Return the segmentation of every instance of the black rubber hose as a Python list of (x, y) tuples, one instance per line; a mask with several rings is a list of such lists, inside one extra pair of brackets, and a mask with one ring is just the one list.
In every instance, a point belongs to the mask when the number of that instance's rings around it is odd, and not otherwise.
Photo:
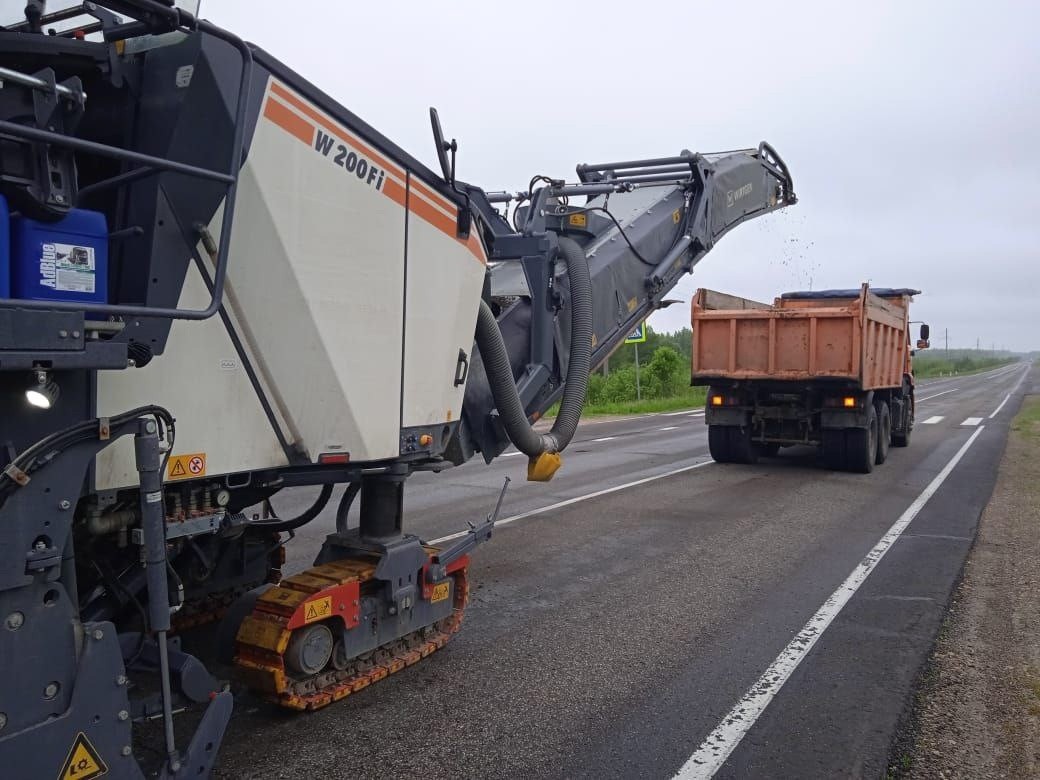
[(576, 430), (586, 396), (591, 360), (592, 314), (592, 288), (587, 259), (583, 249), (571, 239), (560, 237), (559, 248), (566, 264), (570, 288), (570, 352), (561, 407), (553, 426), (547, 434), (537, 434), (529, 423), (518, 393), (507, 352), (496, 318), (487, 303), (481, 300), (475, 339), (485, 367), (494, 400), (508, 437), (518, 450), (532, 458), (546, 452), (560, 452), (568, 445)]
[(337, 509), (336, 520), (336, 528), (338, 533), (346, 533), (348, 529), (347, 524), (349, 512), (352, 505), (361, 488), (361, 481), (359, 481), (349, 483), (343, 494)]
[(320, 493), (314, 504), (297, 517), (287, 520), (263, 520), (250, 522), (248, 527), (274, 532), (286, 532), (295, 530), (312, 521), (320, 514), (328, 503), (333, 491), (332, 483), (323, 485)]

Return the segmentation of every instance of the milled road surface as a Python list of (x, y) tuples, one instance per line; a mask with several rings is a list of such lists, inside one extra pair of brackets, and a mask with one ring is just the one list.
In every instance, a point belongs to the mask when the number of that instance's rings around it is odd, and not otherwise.
[[(514, 480), (502, 511), (505, 518), (634, 482), (647, 481), (512, 521), (473, 555), (472, 595), (462, 630), (443, 651), (316, 714), (288, 715), (248, 695), (240, 695), (218, 767), (220, 777), (672, 777), (810, 618), (976, 431), (985, 426), (963, 458), (815, 645), (720, 769), (718, 777), (815, 777), (880, 775), (918, 667), (926, 657), (990, 492), (1010, 421), (1018, 407), (1026, 365), (981, 374), (920, 383), (917, 422), (910, 448), (891, 450), (888, 462), (867, 476), (822, 470), (810, 448), (793, 448), (755, 466), (710, 464), (703, 416), (686, 413), (584, 423), (564, 459), (564, 468), (549, 485), (526, 484), (522, 455), (411, 478), (407, 492), (408, 530), (430, 540), (456, 531), (490, 511), (504, 475)], [(289, 547), (289, 571), (307, 566), (333, 522), (331, 509), (301, 532)], [(307, 503), (307, 495), (275, 502), (288, 515)]]

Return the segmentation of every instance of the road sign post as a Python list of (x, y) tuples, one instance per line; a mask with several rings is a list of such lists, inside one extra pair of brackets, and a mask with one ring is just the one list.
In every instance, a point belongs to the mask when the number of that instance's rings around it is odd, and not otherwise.
[(637, 400), (641, 400), (641, 392), (640, 369), (638, 350), (638, 344), (646, 341), (646, 321), (640, 323), (636, 328), (625, 340), (626, 345), (629, 343), (633, 344), (635, 353), (635, 374), (637, 394)]

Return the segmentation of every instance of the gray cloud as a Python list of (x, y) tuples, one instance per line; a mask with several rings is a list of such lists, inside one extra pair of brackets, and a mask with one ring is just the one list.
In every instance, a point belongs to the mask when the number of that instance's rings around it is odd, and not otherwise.
[(982, 343), (1018, 349), (1040, 348), (1037, 314), (1040, 160), (1034, 147), (1040, 135), (1038, 5), (1021, 2), (883, 2), (858, 8), (829, 2), (716, 4), (703, 2), (499, 3), (290, 3), (252, 0), (204, 0), (203, 14), (262, 46), (424, 161), (435, 164), (425, 109), (437, 105), (448, 132), (460, 139), (459, 176), (490, 189), (520, 189), (535, 172), (570, 177), (577, 162), (745, 147), (767, 138), (789, 162), (801, 201), (796, 207), (735, 230), (671, 295), (685, 301), (652, 317), (654, 327), (671, 330), (688, 324), (688, 298), (699, 285), (766, 300), (793, 287), (850, 287), (863, 281), (924, 289), (913, 315), (950, 332), (951, 347)]

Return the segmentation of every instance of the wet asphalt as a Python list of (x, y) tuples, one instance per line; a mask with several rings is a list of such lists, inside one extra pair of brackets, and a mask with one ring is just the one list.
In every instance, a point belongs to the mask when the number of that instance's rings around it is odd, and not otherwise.
[[(505, 475), (514, 479), (501, 514), (509, 518), (573, 499), (581, 500), (508, 522), (472, 557), (472, 595), (462, 630), (445, 648), (419, 664), (317, 713), (287, 714), (247, 694), (240, 695), (218, 766), (218, 777), (454, 778), (671, 777), (804, 624), (977, 429), (964, 420), (980, 416), (985, 428), (950, 476), (836, 619), (723, 766), (718, 777), (798, 777), (879, 776), (886, 767), (890, 745), (917, 674), (930, 648), (988, 499), (1010, 422), (1023, 392), (1039, 380), (1025, 365), (972, 376), (921, 382), (917, 425), (909, 449), (891, 449), (888, 462), (867, 476), (825, 471), (810, 448), (791, 448), (754, 466), (710, 464), (703, 415), (688, 413), (585, 422), (565, 456), (563, 469), (549, 485), (526, 483), (522, 455), (411, 478), (406, 491), (407, 530), (429, 540), (460, 530), (490, 511)], [(301, 531), (288, 549), (288, 570), (306, 567), (334, 522), (331, 509)], [(312, 494), (302, 491), (274, 502), (285, 515), (307, 505)], [(1009, 392), (1013, 396), (993, 418), (988, 417)]]

